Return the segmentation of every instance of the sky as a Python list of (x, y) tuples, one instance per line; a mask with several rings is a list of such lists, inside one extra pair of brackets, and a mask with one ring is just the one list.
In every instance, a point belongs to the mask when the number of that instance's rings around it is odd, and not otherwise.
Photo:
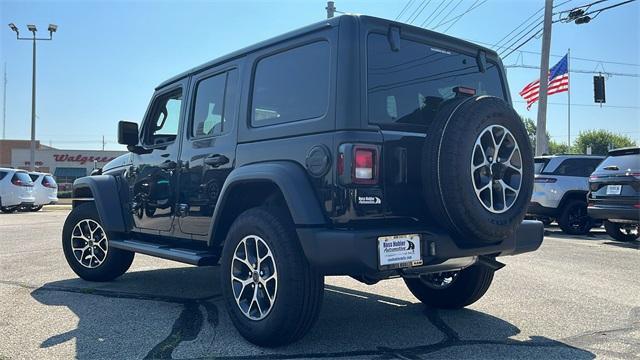
[[(28, 139), (30, 135), (31, 103), (31, 41), (17, 41), (7, 24), (13, 21), (27, 37), (26, 24), (38, 25), (40, 36), (46, 37), (48, 23), (59, 25), (53, 41), (40, 41), (37, 48), (37, 136), (43, 143), (66, 149), (101, 149), (104, 136), (106, 149), (119, 150), (124, 148), (116, 143), (117, 124), (119, 120), (141, 121), (155, 86), (174, 75), (212, 59), (251, 44), (324, 19), (326, 2), (318, 0), (258, 1), (14, 1), (0, 0), (0, 65), (7, 64), (6, 137), (10, 139)], [(583, 71), (597, 70), (636, 76), (611, 75), (606, 81), (606, 104), (601, 107), (593, 102), (593, 74), (571, 73), (571, 135), (573, 140), (583, 130), (604, 129), (627, 135), (640, 144), (640, 0), (602, 13), (588, 24), (580, 25), (558, 22), (553, 26), (550, 65), (554, 65), (571, 47), (571, 69)], [(494, 44), (544, 5), (544, 0), (483, 0), (478, 7), (463, 16), (448, 30), (446, 34), (483, 44)], [(534, 39), (520, 49), (534, 53), (515, 52), (503, 60), (515, 109), (523, 116), (537, 119), (537, 104), (528, 110), (517, 93), (527, 84), (537, 78), (540, 70), (509, 65), (539, 66), (541, 39)], [(444, 19), (459, 15), (474, 4), (474, 0), (455, 0), (446, 8), (438, 8), (441, 0), (431, 0), (419, 15), (418, 7), (427, 0), (414, 0), (399, 20), (407, 23), (409, 15), (417, 16), (413, 23), (419, 25), (431, 14), (431, 28)], [(335, 0), (338, 11), (396, 19), (408, 0)], [(567, 93), (550, 96), (546, 128), (554, 141), (567, 143)], [(586, 4), (593, 0), (572, 0), (554, 10), (563, 10)], [(615, 4), (624, 0), (609, 0), (591, 9)]]

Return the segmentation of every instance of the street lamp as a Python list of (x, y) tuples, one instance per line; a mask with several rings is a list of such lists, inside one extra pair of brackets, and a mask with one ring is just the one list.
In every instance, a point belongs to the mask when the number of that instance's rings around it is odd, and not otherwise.
[(27, 37), (21, 37), (18, 29), (14, 23), (9, 23), (8, 25), (12, 31), (16, 33), (17, 40), (29, 40), (33, 41), (32, 62), (32, 105), (31, 128), (30, 160), (30, 170), (35, 172), (35, 139), (36, 105), (36, 41), (48, 41), (52, 40), (53, 33), (57, 31), (57, 25), (53, 24), (49, 24), (48, 30), (49, 32), (49, 38), (37, 38), (36, 35), (37, 29), (35, 25), (27, 25), (27, 29), (34, 35), (31, 38)]

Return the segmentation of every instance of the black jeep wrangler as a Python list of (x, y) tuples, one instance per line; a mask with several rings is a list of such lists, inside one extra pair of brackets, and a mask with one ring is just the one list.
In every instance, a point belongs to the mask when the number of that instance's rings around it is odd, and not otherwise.
[(74, 184), (74, 206), (64, 225), (62, 240), (67, 263), (83, 280), (109, 281), (123, 274), (131, 265), (135, 252), (200, 266), (219, 265), (225, 304), (238, 331), (251, 342), (265, 346), (284, 345), (302, 337), (318, 318), (326, 275), (349, 275), (367, 284), (402, 276), (409, 289), (423, 304), (439, 308), (460, 308), (476, 302), (488, 290), (495, 271), (503, 266), (495, 257), (535, 251), (544, 239), (542, 223), (523, 220), (532, 192), (533, 158), (525, 128), (512, 107), (501, 59), (492, 50), (414, 26), (366, 16), (343, 16), (314, 24), (230, 54), (176, 76), (158, 86), (139, 130), (136, 123), (119, 122), (119, 143), (127, 145), (129, 152), (106, 165), (100, 174), (78, 179)]

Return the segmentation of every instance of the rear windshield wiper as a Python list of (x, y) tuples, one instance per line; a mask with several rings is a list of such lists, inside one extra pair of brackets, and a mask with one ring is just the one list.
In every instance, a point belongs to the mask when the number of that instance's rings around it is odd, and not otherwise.
[(614, 171), (619, 170), (618, 166), (614, 165), (609, 165), (611, 166), (607, 166), (602, 169), (607, 170), (609, 170)]

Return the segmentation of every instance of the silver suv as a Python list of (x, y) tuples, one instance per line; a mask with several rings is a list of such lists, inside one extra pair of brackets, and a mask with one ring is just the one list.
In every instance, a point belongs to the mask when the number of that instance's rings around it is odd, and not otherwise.
[(605, 157), (601, 156), (581, 155), (554, 155), (550, 156), (535, 157), (535, 177), (532, 198), (527, 212), (529, 216), (541, 220), (547, 225), (555, 220), (565, 234), (580, 235), (588, 233), (594, 223), (587, 213), (587, 195), (589, 190), (588, 179), (591, 174)]

